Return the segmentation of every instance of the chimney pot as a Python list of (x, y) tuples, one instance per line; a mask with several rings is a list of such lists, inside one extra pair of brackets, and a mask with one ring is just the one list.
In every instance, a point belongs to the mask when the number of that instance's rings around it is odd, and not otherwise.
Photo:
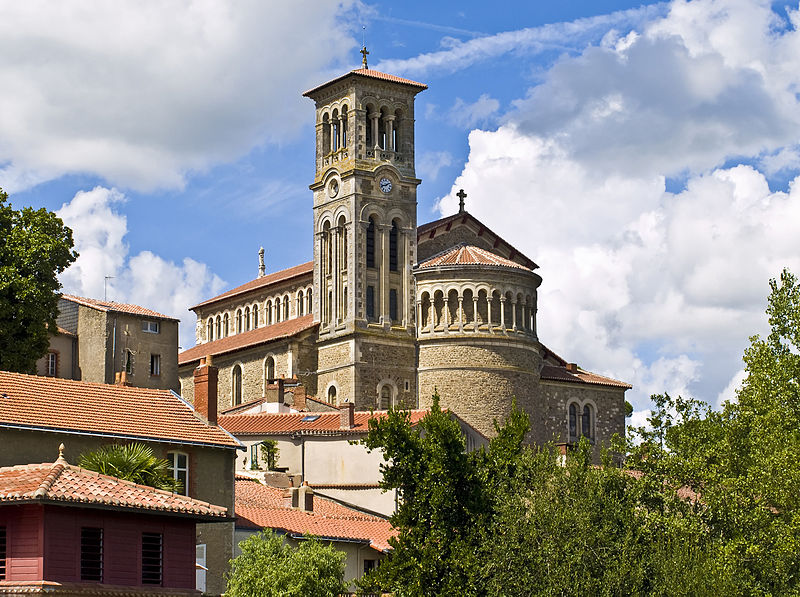
[(571, 373), (577, 373), (578, 371), (578, 367), (576, 363), (568, 363), (566, 366), (567, 371)]
[(298, 508), (307, 512), (313, 512), (314, 506), (314, 494), (313, 489), (309, 486), (307, 482), (304, 482), (302, 486), (297, 489), (298, 495)]
[(350, 402), (347, 402), (340, 405), (340, 429), (351, 429), (355, 427), (354, 418), (354, 403)]

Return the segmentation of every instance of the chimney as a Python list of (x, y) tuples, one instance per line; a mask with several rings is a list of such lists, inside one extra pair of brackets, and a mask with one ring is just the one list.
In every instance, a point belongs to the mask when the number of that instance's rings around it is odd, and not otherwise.
[(218, 368), (211, 364), (211, 355), (202, 358), (200, 363), (194, 371), (194, 402), (195, 410), (205, 418), (212, 425), (217, 425), (217, 404), (218, 382)]
[(299, 488), (295, 487), (289, 487), (284, 490), (283, 495), (283, 506), (286, 508), (297, 508), (298, 504)]
[(306, 391), (304, 385), (299, 385), (294, 388), (293, 408), (297, 410), (304, 410), (306, 407)]
[(285, 398), (285, 379), (282, 377), (277, 380), (278, 389), (277, 392), (277, 401), (279, 405), (284, 404)]
[(313, 489), (309, 486), (307, 482), (304, 482), (302, 486), (298, 490), (298, 509), (308, 512), (313, 512), (314, 506), (314, 494)]
[(571, 373), (577, 373), (578, 371), (578, 367), (576, 363), (568, 363), (566, 366), (566, 370)]
[(354, 403), (350, 402), (346, 402), (339, 406), (340, 412), (340, 429), (351, 429), (355, 427), (354, 420)]
[(123, 369), (122, 371), (115, 374), (115, 384), (123, 386), (130, 386), (127, 377), (127, 372)]
[(265, 276), (265, 270), (266, 272), (265, 263), (265, 251), (263, 247), (260, 247), (259, 252), (259, 277)]

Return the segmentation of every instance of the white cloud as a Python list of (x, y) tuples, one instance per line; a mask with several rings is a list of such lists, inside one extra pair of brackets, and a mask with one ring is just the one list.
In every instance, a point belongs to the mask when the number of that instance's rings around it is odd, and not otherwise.
[(241, 156), (255, 145), (280, 139), (297, 131), (306, 107), (297, 91), (320, 81), (322, 69), (343, 59), (354, 43), (339, 18), (352, 2), (333, 3), (320, 0), (268, 3), (250, 0), (229, 4), (206, 0), (127, 0), (110, 3), (78, 2), (55, 3), (33, 0), (4, 3), (0, 23), (0, 75), (6, 92), (0, 95), (0, 174), (9, 192), (67, 173), (94, 173), (117, 185), (145, 189), (164, 186), (181, 187), (187, 172)]
[(460, 98), (457, 98), (448, 113), (448, 120), (457, 126), (465, 128), (471, 128), (484, 125), (497, 113), (500, 107), (499, 101), (491, 97), (487, 94), (482, 94), (474, 103), (468, 103)]
[(97, 187), (89, 191), (78, 192), (70, 202), (63, 205), (56, 213), (73, 231), (75, 248), (81, 256), (60, 276), (64, 292), (94, 298), (103, 298), (106, 292), (108, 300), (137, 304), (180, 319), (180, 341), (183, 348), (193, 347), (195, 335), (195, 316), (186, 307), (221, 292), (224, 282), (204, 264), (188, 258), (178, 265), (146, 250), (131, 256), (123, 238), (127, 233), (127, 219), (114, 208), (125, 201), (124, 195), (115, 189)]
[(425, 152), (418, 157), (416, 167), (419, 174), (423, 179), (434, 180), (438, 178), (439, 173), (442, 168), (452, 165), (453, 161), (453, 156), (447, 151), (435, 151), (431, 152)]
[(376, 68), (385, 72), (403, 73), (409, 76), (418, 76), (435, 70), (449, 72), (465, 68), (478, 63), (488, 61), (509, 53), (534, 53), (549, 49), (564, 49), (565, 45), (585, 45), (589, 40), (600, 36), (611, 27), (631, 27), (655, 17), (663, 12), (663, 3), (615, 12), (610, 14), (578, 19), (572, 22), (556, 23), (480, 37), (464, 42), (448, 37), (446, 49), (421, 55), (407, 59), (381, 61)]

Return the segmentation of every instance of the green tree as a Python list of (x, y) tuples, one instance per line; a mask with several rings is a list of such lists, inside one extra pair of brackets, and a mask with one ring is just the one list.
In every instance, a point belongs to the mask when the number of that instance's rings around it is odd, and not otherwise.
[(239, 544), (242, 553), (230, 562), (231, 566), (227, 581), (226, 597), (335, 597), (349, 590), (344, 580), (344, 568), (345, 554), (336, 550), (331, 544), (326, 545), (316, 538), (307, 536), (296, 549), (286, 544), (282, 537), (269, 530), (250, 537)]
[(76, 259), (77, 255), (72, 249), (73, 245), (72, 233), (55, 214), (44, 209), (24, 208), (16, 211), (7, 203), (8, 195), (0, 189), (0, 370), (34, 373), (36, 361), (46, 353), (51, 335), (56, 333), (56, 319), (60, 284), (56, 277)]
[(280, 452), (277, 441), (268, 439), (261, 442), (260, 450), (268, 471), (276, 470), (275, 469), (279, 458)]
[(122, 445), (116, 444), (105, 445), (94, 451), (82, 454), (79, 459), (79, 466), (83, 468), (137, 483), (164, 490), (178, 492), (183, 490), (182, 483), (174, 478), (168, 460), (157, 458), (149, 446), (139, 443)]

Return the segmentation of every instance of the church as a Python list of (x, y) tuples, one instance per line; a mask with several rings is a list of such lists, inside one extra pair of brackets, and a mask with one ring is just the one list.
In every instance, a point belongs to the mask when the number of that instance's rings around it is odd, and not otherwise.
[(486, 437), (495, 435), (493, 420), (504, 421), (514, 401), (531, 416), (530, 442), (572, 444), (584, 435), (598, 447), (624, 429), (626, 383), (590, 372), (552, 352), (540, 341), (537, 331), (537, 290), (542, 282), (534, 262), (468, 212), (461, 190), (459, 212), (422, 225), (417, 222), (417, 188), (421, 181), (415, 174), (414, 102), (427, 85), (368, 68), (365, 47), (362, 66), (303, 93), (315, 105), (316, 163), (313, 184), (313, 261), (267, 274), (262, 248), (257, 278), (192, 307), (197, 316), (196, 345), (178, 355), (182, 396), (193, 401), (193, 370), (208, 359), (219, 369), (219, 410), (264, 400), (278, 382), (302, 392), (306, 410), (323, 410), (352, 402), (358, 411), (405, 407), (424, 410), (437, 392), (442, 404)]

